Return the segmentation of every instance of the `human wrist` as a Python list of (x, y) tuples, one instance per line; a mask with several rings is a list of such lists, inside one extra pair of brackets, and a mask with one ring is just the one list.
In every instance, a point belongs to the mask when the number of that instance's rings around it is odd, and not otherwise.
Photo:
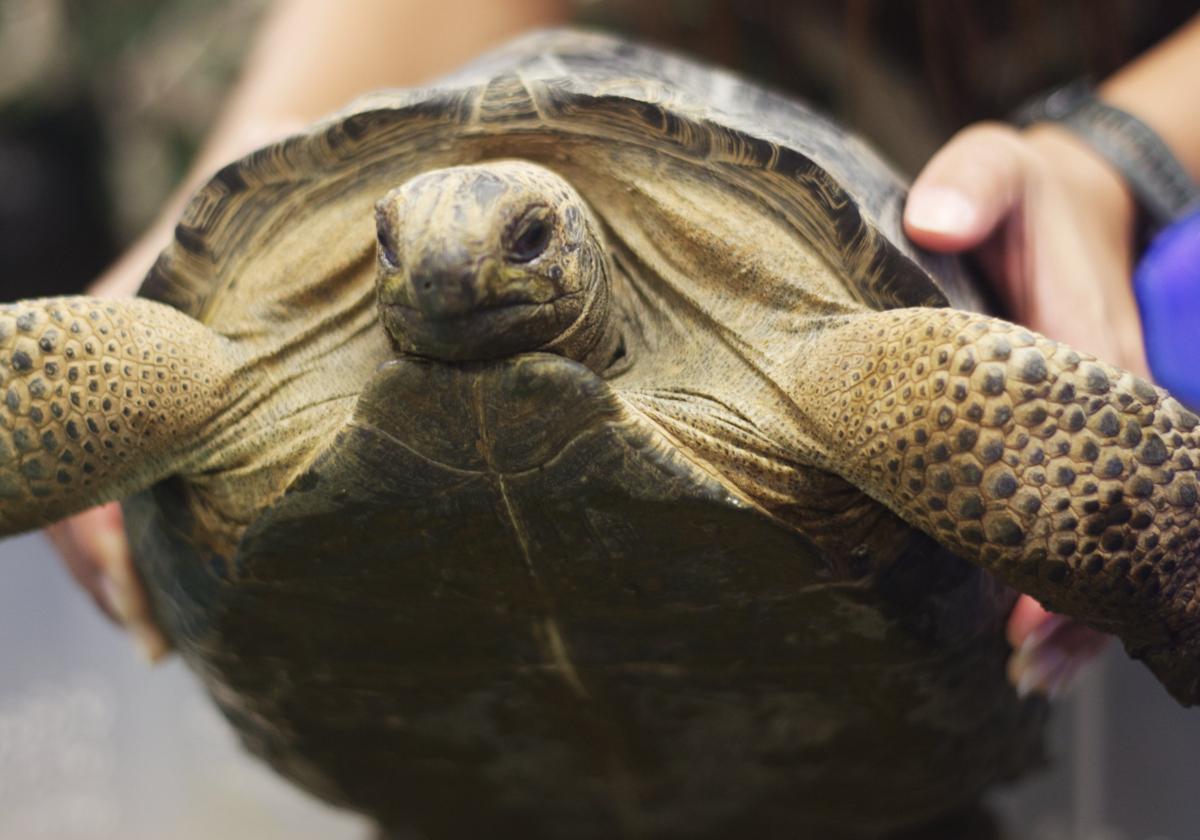
[(1150, 127), (1161, 139), (1194, 179), (1200, 182), (1200, 110), (1186, 105), (1200, 101), (1200, 19), (1198, 15), (1167, 39), (1101, 83), (1097, 89), (1099, 99), (1128, 112)]

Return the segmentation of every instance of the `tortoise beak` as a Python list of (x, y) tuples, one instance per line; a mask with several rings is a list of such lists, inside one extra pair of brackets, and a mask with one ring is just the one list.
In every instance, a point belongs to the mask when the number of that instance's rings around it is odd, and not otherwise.
[(533, 350), (554, 338), (568, 325), (574, 313), (554, 307), (555, 297), (547, 301), (532, 300), (527, 288), (504, 283), (503, 272), (494, 258), (471, 259), (464, 254), (444, 251), (433, 257), (423, 259), (406, 275), (399, 273), (381, 276), (379, 300), (382, 322), (400, 348), (420, 355), (450, 361), (477, 360), (502, 357)]
[(466, 251), (456, 251), (449, 253), (443, 252), (434, 257), (423, 259), (410, 274), (408, 297), (412, 304), (425, 318), (437, 321), (463, 317), (485, 305), (489, 286), (486, 275), (488, 261), (483, 264), (472, 260)]

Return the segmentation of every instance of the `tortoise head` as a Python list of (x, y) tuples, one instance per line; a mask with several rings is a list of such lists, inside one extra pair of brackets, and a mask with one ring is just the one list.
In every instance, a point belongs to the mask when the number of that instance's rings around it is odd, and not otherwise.
[(555, 352), (596, 368), (602, 367), (614, 344), (610, 313), (610, 268), (600, 229), (582, 198), (563, 178), (540, 166), (518, 161), (499, 161), (427, 172), (390, 191), (377, 205), (377, 293), (382, 323), (401, 352), (447, 361), (490, 360), (530, 351)]

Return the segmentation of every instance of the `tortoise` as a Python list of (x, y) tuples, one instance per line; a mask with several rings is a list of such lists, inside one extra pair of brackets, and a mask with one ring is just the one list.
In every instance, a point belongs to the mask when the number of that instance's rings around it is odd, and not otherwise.
[(1004, 620), (1019, 590), (1122, 639), (1183, 704), (1200, 699), (1196, 596), (1198, 419), (1167, 394), (1129, 373), (982, 312), (983, 300), (958, 263), (915, 251), (899, 230), (904, 183), (863, 143), (806, 107), (719, 70), (610, 36), (567, 30), (530, 34), (427, 89), (373, 93), (319, 125), (222, 168), (195, 196), (136, 300), (58, 298), (18, 302), (1, 309), (0, 531), (31, 529), (103, 500), (125, 498), (127, 529), (158, 620), (251, 750), (314, 794), (373, 816), (388, 831), (414, 826), (433, 836), (883, 836), (969, 809), (987, 787), (1039, 763), (1045, 702), (1019, 698), (1004, 680)]

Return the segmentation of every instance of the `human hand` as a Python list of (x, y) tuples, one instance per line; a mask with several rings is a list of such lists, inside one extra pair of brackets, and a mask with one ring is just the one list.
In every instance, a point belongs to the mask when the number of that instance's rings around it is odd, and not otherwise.
[[(1138, 315), (1129, 280), (1133, 258), (1134, 203), (1119, 175), (1089, 147), (1061, 128), (1041, 125), (1023, 132), (997, 124), (978, 124), (959, 133), (931, 159), (912, 186), (904, 215), (905, 232), (920, 246), (939, 252), (975, 254), (1015, 321), (1148, 377)], [(1055, 696), (1065, 690), (1076, 673), (1105, 646), (1108, 637), (1075, 621), (1046, 612), (1034, 599), (1022, 595), (1008, 620), (1008, 638), (1015, 651), (1009, 661), (1009, 678), (1022, 694), (1039, 691)]]

